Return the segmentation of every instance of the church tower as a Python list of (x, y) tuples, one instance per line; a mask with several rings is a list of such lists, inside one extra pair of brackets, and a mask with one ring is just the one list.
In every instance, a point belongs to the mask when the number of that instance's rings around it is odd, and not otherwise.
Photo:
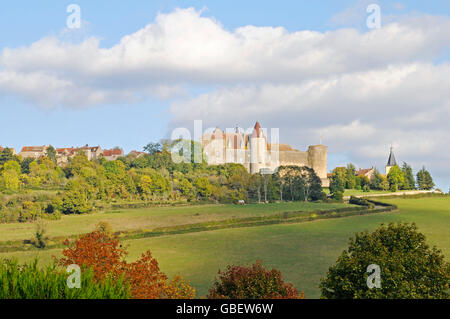
[(259, 123), (260, 122), (256, 122), (250, 140), (250, 173), (252, 174), (259, 173), (261, 168), (265, 167), (266, 158), (267, 154), (267, 143), (262, 129)]
[(390, 170), (393, 166), (397, 165), (395, 157), (393, 153), (393, 148), (391, 145), (390, 152), (390, 153), (387, 164), (385, 168), (386, 172), (386, 176), (388, 174)]

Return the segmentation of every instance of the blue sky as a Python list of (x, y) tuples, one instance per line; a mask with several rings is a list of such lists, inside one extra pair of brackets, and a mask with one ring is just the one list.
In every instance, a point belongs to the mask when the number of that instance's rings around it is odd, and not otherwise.
[[(123, 37), (134, 33), (150, 24), (154, 24), (158, 14), (170, 15), (178, 8), (193, 7), (201, 16), (217, 22), (221, 31), (233, 34), (236, 29), (244, 26), (269, 27), (283, 27), (288, 34), (306, 30), (319, 32), (319, 38), (335, 31), (338, 38), (342, 29), (350, 28), (362, 35), (369, 31), (365, 25), (367, 3), (379, 3), (384, 21), (400, 21), (404, 18), (428, 15), (448, 19), (450, 12), (450, 1), (442, 1), (283, 1), (130, 1), (52, 1), (44, 0), (31, 2), (18, 0), (3, 3), (0, 12), (0, 51), (22, 48), (26, 51), (32, 44), (48, 37), (54, 37), (65, 43), (81, 44), (89, 37), (95, 37), (99, 42), (98, 48), (110, 48), (118, 44)], [(140, 150), (146, 143), (164, 138), (175, 125), (190, 125), (191, 119), (186, 115), (183, 122), (182, 112), (174, 113), (174, 109), (188, 110), (193, 104), (213, 98), (218, 94), (226, 100), (228, 92), (255, 88), (262, 92), (266, 85), (288, 85), (275, 74), (260, 81), (258, 77), (249, 79), (244, 75), (225, 77), (217, 82), (202, 78), (198, 79), (195, 74), (187, 76), (185, 71), (176, 75), (183, 78), (177, 83), (172, 79), (165, 79), (161, 85), (181, 87), (181, 93), (164, 95), (135, 93), (139, 98), (111, 99), (86, 105), (58, 102), (47, 105), (42, 100), (52, 99), (47, 96), (36, 99), (36, 92), (28, 94), (26, 86), (13, 89), (0, 87), (0, 106), (2, 115), (0, 129), (0, 144), (14, 147), (20, 151), (21, 146), (51, 144), (56, 146), (97, 145), (108, 147), (121, 146), (127, 151), (134, 149)], [(299, 149), (318, 142), (314, 130), (328, 131), (324, 143), (329, 145), (329, 168), (353, 161), (359, 168), (374, 165), (382, 168), (387, 157), (390, 139), (398, 149), (397, 158), (415, 164), (415, 170), (425, 165), (440, 175), (437, 179), (444, 189), (450, 187), (450, 174), (444, 164), (449, 158), (449, 154), (439, 155), (435, 162), (420, 149), (431, 152), (426, 146), (405, 145), (405, 135), (421, 136), (422, 123), (406, 125), (401, 130), (386, 136), (366, 152), (359, 152), (334, 140), (335, 131), (346, 132), (353, 127), (367, 131), (371, 129), (383, 131), (387, 121), (382, 125), (368, 120), (377, 116), (367, 111), (367, 122), (364, 115), (356, 116), (355, 108), (350, 108), (347, 122), (343, 119), (328, 119), (324, 123), (311, 121), (311, 125), (302, 132), (295, 123), (295, 118), (302, 118), (302, 113), (293, 113), (291, 117), (271, 114), (268, 109), (254, 116), (244, 116), (239, 118), (209, 117), (209, 110), (201, 113), (207, 123), (227, 127), (236, 123), (246, 126), (252, 125), (258, 119), (268, 126), (281, 128), (281, 137)], [(429, 53), (425, 45), (410, 57), (391, 57), (342, 67), (334, 66), (327, 70), (314, 70), (292, 83), (303, 83), (308, 74), (318, 79), (380, 69), (385, 66), (427, 62), (442, 70), (449, 60), (449, 46), (442, 46)], [(67, 6), (73, 2), (81, 7), (82, 29), (66, 32)], [(0, 69), (19, 71), (30, 67), (30, 63), (17, 66), (19, 62), (6, 62), (3, 66), (0, 59)], [(386, 97), (382, 103), (392, 103), (392, 108), (402, 109), (399, 100)], [(128, 81), (126, 72), (124, 77), (114, 79), (114, 85), (119, 87)], [(404, 25), (411, 26), (424, 25), (424, 31), (431, 25), (421, 21)], [(412, 118), (421, 117), (418, 105), (415, 113), (407, 115)], [(429, 135), (434, 138), (446, 133), (444, 129)], [(449, 115), (446, 110), (441, 107), (436, 109), (437, 114)], [(333, 116), (337, 110), (331, 107), (324, 112)], [(355, 147), (361, 149), (368, 146), (358, 140)], [(192, 114), (203, 107), (195, 107), (185, 114)], [(34, 61), (33, 70), (40, 70), (39, 62)], [(159, 81), (152, 78), (149, 85)], [(60, 72), (53, 69), (44, 73)], [(436, 101), (445, 105), (446, 101)]]

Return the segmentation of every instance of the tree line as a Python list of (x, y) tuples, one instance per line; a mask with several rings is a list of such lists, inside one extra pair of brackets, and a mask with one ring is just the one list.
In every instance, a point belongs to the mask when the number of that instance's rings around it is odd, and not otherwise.
[(424, 167), (414, 176), (411, 166), (404, 162), (402, 166), (394, 165), (389, 171), (387, 175), (382, 175), (375, 167), (373, 174), (370, 179), (366, 176), (362, 175), (356, 175), (356, 167), (352, 164), (348, 164), (347, 167), (338, 167), (333, 170), (330, 180), (330, 193), (331, 193), (338, 197), (344, 193), (345, 189), (356, 189), (365, 191), (376, 190), (392, 191), (394, 192), (400, 190), (413, 190), (417, 189), (422, 190), (431, 190), (435, 185), (430, 173)]
[[(221, 165), (208, 165), (205, 160), (201, 163), (175, 163), (172, 159), (170, 142), (163, 143), (151, 143), (144, 147), (146, 154), (139, 156), (128, 155), (109, 162), (103, 158), (90, 161), (82, 150), (70, 159), (66, 166), (57, 166), (56, 155), (53, 147), (49, 147), (46, 155), (38, 159), (28, 158), (23, 159), (19, 156), (15, 155), (8, 149), (4, 149), (0, 155), (0, 196), (0, 222), (23, 221), (35, 220), (40, 217), (57, 218), (62, 214), (79, 214), (92, 212), (108, 203), (135, 202), (196, 202), (209, 201), (222, 203), (251, 202), (271, 202), (280, 200), (301, 201), (326, 200), (326, 195), (322, 192), (321, 181), (313, 170), (307, 167), (288, 166), (280, 168), (271, 175), (250, 174), (243, 165), (230, 163)], [(29, 190), (50, 190), (54, 192), (37, 195)]]

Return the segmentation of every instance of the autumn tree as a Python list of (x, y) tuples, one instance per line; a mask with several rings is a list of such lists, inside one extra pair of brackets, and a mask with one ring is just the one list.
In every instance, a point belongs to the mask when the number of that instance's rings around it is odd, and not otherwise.
[(63, 257), (58, 262), (64, 266), (75, 264), (85, 267), (89, 267), (93, 269), (95, 280), (101, 282), (108, 279), (118, 280), (123, 279), (126, 284), (129, 284), (132, 296), (137, 299), (178, 298), (195, 298), (195, 289), (190, 287), (189, 283), (183, 280), (180, 276), (176, 276), (172, 281), (168, 281), (167, 277), (164, 273), (160, 271), (157, 260), (153, 257), (150, 251), (143, 253), (139, 259), (130, 263), (126, 262), (127, 251), (120, 243), (117, 237), (104, 232), (100, 229), (91, 233), (80, 236), (72, 245), (67, 239), (64, 244), (68, 247), (62, 251)]
[(281, 272), (273, 268), (270, 270), (265, 268), (260, 261), (258, 261), (250, 266), (236, 266), (232, 265), (228, 266), (224, 272), (218, 271), (219, 278), (216, 278), (214, 284), (209, 290), (208, 299), (268, 299), (272, 298), (281, 299), (304, 299), (303, 293), (299, 294), (297, 290), (292, 284), (284, 282)]

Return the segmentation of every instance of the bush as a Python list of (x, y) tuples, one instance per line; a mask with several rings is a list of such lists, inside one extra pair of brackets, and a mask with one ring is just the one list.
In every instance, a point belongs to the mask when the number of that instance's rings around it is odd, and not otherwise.
[(129, 288), (120, 278), (114, 281), (108, 280), (101, 282), (97, 282), (93, 280), (94, 276), (92, 270), (88, 269), (82, 270), (81, 283), (81, 288), (76, 288), (70, 289), (66, 282), (69, 275), (61, 268), (59, 268), (55, 265), (48, 266), (43, 269), (39, 268), (37, 260), (29, 264), (25, 264), (19, 265), (16, 260), (0, 260), (0, 299), (128, 299), (130, 296)]
[[(406, 298), (410, 299), (421, 298), (449, 298), (450, 265), (438, 249), (429, 247), (426, 243), (424, 235), (418, 232), (415, 224), (395, 224), (383, 225), (371, 233), (357, 233), (354, 238), (350, 239), (348, 250), (344, 250), (334, 266), (330, 267), (326, 278), (321, 281), (320, 286), (323, 298), (341, 299), (348, 298)], [(379, 265), (381, 270), (381, 288), (375, 288), (369, 289), (367, 285), (367, 267), (372, 264)]]
[(60, 264), (66, 266), (72, 264), (76, 264), (92, 268), (94, 272), (94, 279), (98, 282), (110, 278), (114, 279), (123, 277), (126, 283), (130, 285), (132, 297), (137, 299), (180, 298), (193, 298), (196, 291), (178, 277), (173, 281), (168, 284), (166, 275), (160, 271), (157, 260), (152, 257), (150, 251), (144, 252), (139, 260), (128, 264), (125, 259), (127, 252), (118, 241), (117, 237), (101, 231), (93, 231), (95, 232), (80, 236), (72, 246), (66, 239), (65, 243), (68, 247), (62, 253), (64, 257), (59, 260)]
[(299, 295), (297, 289), (294, 288), (292, 284), (283, 282), (281, 273), (275, 269), (268, 270), (264, 268), (261, 262), (257, 262), (251, 266), (228, 266), (226, 271), (223, 273), (219, 271), (219, 279), (216, 279), (213, 285), (210, 289), (207, 298), (212, 299), (267, 299), (271, 298), (290, 299), (304, 299), (303, 292)]
[(337, 191), (332, 194), (332, 199), (333, 199), (338, 202), (343, 202), (343, 193), (341, 191)]
[(349, 202), (351, 204), (363, 206), (365, 206), (369, 208), (374, 208), (375, 206), (374, 204), (363, 198), (360, 198), (355, 196), (351, 196)]

